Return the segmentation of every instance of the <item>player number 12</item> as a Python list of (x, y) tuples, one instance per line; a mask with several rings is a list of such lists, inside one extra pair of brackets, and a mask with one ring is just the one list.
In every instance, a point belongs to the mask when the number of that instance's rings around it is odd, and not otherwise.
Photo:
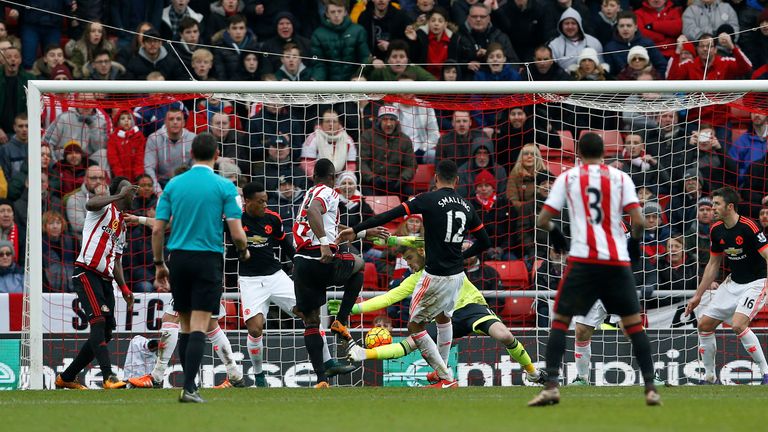
[[(446, 236), (444, 241), (450, 243), (463, 243), (463, 233), (465, 229), (466, 221), (466, 216), (463, 212), (450, 210), (446, 213), (447, 219)], [(458, 219), (459, 223), (455, 233), (453, 231), (453, 227), (454, 219)]]

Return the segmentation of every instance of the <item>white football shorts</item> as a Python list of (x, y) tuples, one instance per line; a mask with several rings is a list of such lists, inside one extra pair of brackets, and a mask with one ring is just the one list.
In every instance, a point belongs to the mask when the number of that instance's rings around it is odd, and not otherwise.
[(245, 321), (261, 313), (266, 318), (269, 309), (270, 301), (292, 316), (294, 316), (292, 309), (296, 304), (296, 299), (293, 280), (282, 270), (280, 270), (271, 275), (265, 276), (239, 276), (239, 285), (243, 318)]
[(464, 281), (465, 276), (464, 271), (458, 274), (447, 276), (437, 276), (428, 274), (425, 270), (416, 285), (411, 298), (410, 313), (410, 321), (427, 323), (443, 312), (447, 317), (451, 317), (460, 291)]

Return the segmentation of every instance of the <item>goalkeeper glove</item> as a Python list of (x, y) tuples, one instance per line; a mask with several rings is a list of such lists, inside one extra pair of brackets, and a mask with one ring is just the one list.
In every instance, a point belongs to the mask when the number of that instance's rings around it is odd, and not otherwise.
[(328, 314), (331, 315), (337, 315), (340, 309), (341, 301), (342, 300), (334, 299), (330, 299), (332, 300), (328, 300), (327, 305)]
[(386, 241), (378, 237), (373, 240), (373, 244), (380, 246), (387, 246), (391, 247), (402, 246), (410, 248), (424, 248), (424, 239), (420, 237), (414, 236), (391, 236), (386, 239)]
[(552, 230), (549, 233), (549, 237), (551, 244), (553, 248), (558, 254), (562, 254), (566, 252), (568, 246), (567, 244), (567, 240), (562, 232), (557, 226), (554, 226)]

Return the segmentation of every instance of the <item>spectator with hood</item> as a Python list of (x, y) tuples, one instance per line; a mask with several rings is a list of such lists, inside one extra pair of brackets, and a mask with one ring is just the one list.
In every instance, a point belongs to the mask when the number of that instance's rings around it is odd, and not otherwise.
[[(295, 44), (299, 49), (303, 56), (309, 56), (311, 52), (311, 41), (307, 38), (297, 33), (298, 22), (295, 16), (289, 12), (284, 11), (278, 13), (275, 17), (276, 35), (263, 42), (262, 50), (269, 53), (275, 54), (268, 57), (268, 61), (271, 65), (272, 70), (277, 70), (281, 67), (280, 58), (286, 44), (291, 43)], [(302, 60), (308, 67), (312, 67), (312, 63), (306, 59)]]
[(457, 193), (466, 199), (471, 199), (474, 192), (474, 185), (475, 179), (482, 171), (486, 170), (490, 172), (496, 180), (496, 186), (495, 190), (497, 194), (505, 194), (507, 190), (507, 174), (505, 169), (496, 162), (496, 157), (495, 148), (492, 140), (485, 136), (480, 136), (472, 140), (471, 151), (472, 158), (458, 168), (458, 174), (459, 182), (456, 189)]
[(586, 48), (593, 48), (597, 54), (599, 64), (604, 62), (602, 56), (603, 48), (601, 43), (594, 37), (588, 34), (583, 30), (582, 17), (574, 8), (568, 8), (562, 14), (559, 20), (557, 28), (559, 35), (550, 41), (548, 45), (552, 52), (552, 54), (561, 68), (567, 70), (573, 65), (577, 65), (579, 54)]

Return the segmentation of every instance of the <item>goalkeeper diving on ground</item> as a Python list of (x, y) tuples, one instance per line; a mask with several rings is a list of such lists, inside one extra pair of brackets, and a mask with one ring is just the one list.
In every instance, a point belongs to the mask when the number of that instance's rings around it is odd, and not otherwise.
[[(494, 313), (489, 308), (481, 292), (465, 276), (456, 304), (452, 322), (454, 339), (458, 339), (471, 334), (487, 335), (504, 345), (511, 358), (518, 362), (526, 374), (526, 380), (533, 383), (543, 383), (545, 379), (544, 371), (536, 368), (524, 347)], [(425, 267), (425, 256), (424, 249), (416, 246), (424, 243), (418, 239), (389, 237), (387, 244), (393, 245), (397, 244), (401, 245), (402, 255), (413, 273), (398, 286), (383, 294), (354, 305), (351, 314), (359, 314), (379, 310), (403, 300), (412, 294)], [(416, 348), (413, 338), (409, 337), (397, 343), (366, 349), (356, 345), (351, 345), (347, 358), (353, 361), (393, 359), (404, 357)], [(329, 313), (333, 314), (339, 304), (338, 300), (328, 302)], [(428, 382), (439, 382), (437, 374), (433, 371), (427, 375)], [(436, 326), (428, 326), (428, 332), (432, 338), (436, 338)]]

